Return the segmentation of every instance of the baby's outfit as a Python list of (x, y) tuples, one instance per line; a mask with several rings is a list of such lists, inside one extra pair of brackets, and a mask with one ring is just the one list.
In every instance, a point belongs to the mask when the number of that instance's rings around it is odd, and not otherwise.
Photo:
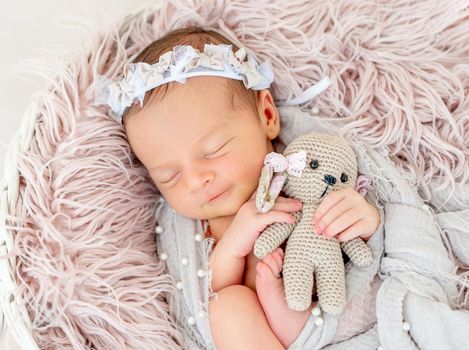
[(156, 206), (157, 228), (157, 252), (160, 259), (166, 262), (165, 273), (169, 273), (174, 279), (180, 295), (180, 303), (181, 309), (174, 311), (175, 317), (183, 330), (185, 345), (186, 349), (216, 349), (213, 341), (208, 318), (208, 302), (212, 297), (210, 281), (211, 276), (208, 267), (208, 258), (215, 241), (213, 237), (204, 237), (208, 226), (206, 221), (191, 219), (181, 215), (171, 208), (164, 198), (160, 197)]
[[(185, 340), (187, 349), (216, 349), (211, 332), (208, 315), (208, 301), (215, 297), (210, 288), (210, 272), (208, 268), (209, 255), (215, 242), (214, 238), (206, 235), (208, 227), (207, 221), (191, 219), (183, 216), (170, 207), (161, 196), (157, 203), (156, 214), (158, 219), (157, 234), (158, 256), (166, 262), (166, 272), (173, 276), (181, 298), (181, 309), (176, 312), (177, 321), (184, 328)], [(374, 308), (374, 300), (381, 280), (372, 277), (368, 282), (368, 276), (375, 276), (375, 271), (378, 267), (382, 246), (382, 229), (383, 216), (381, 223), (376, 233), (371, 237), (367, 243), (373, 253), (374, 260), (371, 266), (366, 268), (358, 268), (353, 266), (351, 262), (346, 264), (348, 301), (345, 310), (339, 317), (326, 314), (316, 316), (312, 314), (298, 338), (288, 349), (313, 349), (308, 344), (326, 345), (333, 340), (340, 341), (358, 333), (368, 330), (370, 326), (376, 322)], [(321, 325), (316, 325), (318, 316), (323, 321)], [(354, 302), (349, 302), (352, 297)]]

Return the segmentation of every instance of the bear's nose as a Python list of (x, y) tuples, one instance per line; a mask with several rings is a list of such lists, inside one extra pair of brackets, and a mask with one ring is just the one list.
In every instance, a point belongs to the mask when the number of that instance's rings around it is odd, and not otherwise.
[(324, 181), (329, 185), (334, 185), (336, 182), (336, 178), (334, 176), (330, 175), (325, 175), (324, 177)]

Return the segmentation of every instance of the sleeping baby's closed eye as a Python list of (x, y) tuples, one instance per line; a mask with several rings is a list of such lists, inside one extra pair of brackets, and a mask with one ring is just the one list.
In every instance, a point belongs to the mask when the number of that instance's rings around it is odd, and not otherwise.
[(204, 157), (212, 155), (216, 155), (218, 156), (219, 151), (225, 151), (226, 149), (225, 145), (226, 147), (234, 137), (232, 138), (226, 142), (221, 146), (213, 152), (211, 152), (205, 156)]
[[(227, 153), (227, 145), (235, 138), (233, 137), (229, 139), (229, 140), (214, 148), (214, 150), (210, 152), (203, 156), (204, 159), (211, 159), (223, 156)], [(181, 170), (173, 175), (169, 176), (170, 177), (166, 176), (162, 180), (158, 180), (158, 183), (166, 185), (170, 183), (173, 183), (181, 172)]]

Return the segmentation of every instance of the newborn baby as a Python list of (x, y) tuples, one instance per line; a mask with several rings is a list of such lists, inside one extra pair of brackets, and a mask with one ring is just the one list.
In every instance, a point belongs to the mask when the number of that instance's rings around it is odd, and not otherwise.
[[(268, 225), (275, 222), (295, 222), (294, 213), (302, 207), (302, 202), (280, 196), (270, 213), (258, 213), (255, 204), (255, 194), (265, 156), (275, 150), (274, 146), (281, 126), (278, 112), (269, 88), (246, 88), (246, 82), (229, 76), (195, 75), (182, 82), (172, 80), (146, 92), (142, 105), (132, 103), (123, 114), (123, 123), (132, 150), (148, 171), (157, 188), (166, 201), (179, 213), (187, 217), (208, 222), (209, 232), (216, 241), (210, 263), (212, 290), (219, 295), (209, 303), (209, 321), (216, 346), (220, 349), (285, 349), (296, 339), (308, 319), (315, 304), (302, 313), (288, 308), (284, 296), (281, 276), (283, 253), (281, 248), (259, 261), (253, 254), (254, 241)], [(366, 240), (374, 233), (379, 224), (379, 212), (356, 191), (347, 189), (337, 191), (326, 196), (311, 223), (319, 234), (345, 241), (358, 236)], [(189, 45), (203, 53), (205, 44), (227, 44), (233, 46), (233, 52), (238, 52), (234, 44), (217, 33), (191, 28), (173, 31), (151, 44), (140, 53), (134, 61), (153, 64), (177, 45)]]

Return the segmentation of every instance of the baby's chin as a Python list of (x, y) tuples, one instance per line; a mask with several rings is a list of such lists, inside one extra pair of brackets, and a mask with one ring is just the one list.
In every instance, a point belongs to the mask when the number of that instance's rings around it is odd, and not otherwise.
[(229, 195), (224, 198), (217, 200), (205, 203), (201, 205), (199, 218), (205, 220), (228, 216), (232, 216), (236, 214), (240, 208), (245, 202), (240, 198), (238, 194), (234, 193), (230, 193)]
[(216, 203), (211, 203), (209, 202), (204, 204), (200, 207), (198, 215), (197, 215), (199, 219), (205, 219), (203, 220), (213, 219), (218, 217), (235, 215), (237, 212), (237, 203), (227, 200), (225, 201), (219, 201)]
[(203, 220), (208, 220), (226, 216), (230, 216), (235, 215), (237, 211), (232, 205), (228, 206), (223, 206), (218, 203), (216, 207), (209, 207), (205, 205), (196, 212), (193, 210), (188, 211), (182, 210), (175, 210), (180, 214), (190, 219)]
[(210, 202), (199, 205), (195, 204), (190, 206), (185, 205), (184, 207), (179, 206), (175, 204), (170, 206), (179, 214), (185, 217), (190, 219), (203, 220), (207, 220), (225, 216), (235, 215), (239, 208), (233, 201), (226, 200), (228, 201), (217, 201), (217, 203), (210, 203)]

